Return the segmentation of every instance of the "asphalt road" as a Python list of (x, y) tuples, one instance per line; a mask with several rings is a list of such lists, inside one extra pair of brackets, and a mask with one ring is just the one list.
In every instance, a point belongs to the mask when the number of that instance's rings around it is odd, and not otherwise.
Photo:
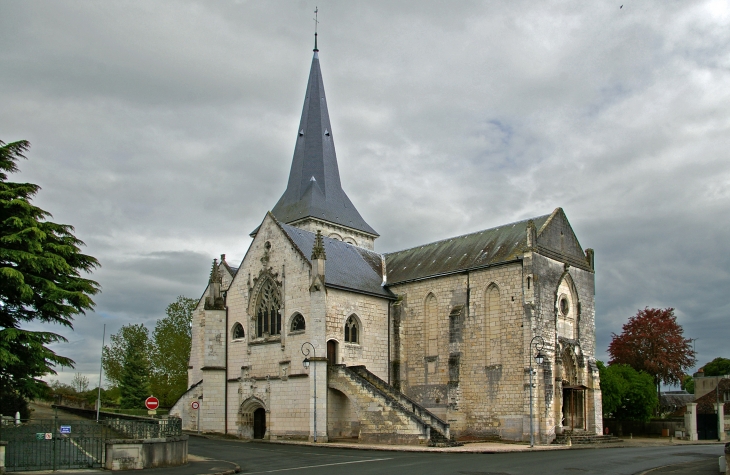
[(241, 466), (242, 472), (248, 474), (263, 473), (295, 473), (299, 475), (316, 474), (320, 475), (331, 474), (363, 475), (368, 474), (423, 475), (440, 474), (483, 475), (564, 474), (576, 475), (591, 474), (613, 474), (632, 475), (654, 468), (668, 465), (683, 464), (694, 469), (675, 471), (670, 473), (703, 473), (717, 475), (717, 458), (723, 454), (723, 445), (706, 445), (655, 447), (580, 449), (557, 451), (503, 453), (499, 454), (464, 454), (354, 450), (332, 448), (217, 440), (191, 436), (189, 443), (189, 453), (199, 456), (234, 462)]

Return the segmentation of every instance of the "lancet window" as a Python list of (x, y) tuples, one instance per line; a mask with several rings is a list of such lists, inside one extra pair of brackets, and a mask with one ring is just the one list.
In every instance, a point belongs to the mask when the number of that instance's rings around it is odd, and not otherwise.
[(289, 330), (293, 332), (298, 331), (304, 331), (305, 329), (305, 320), (303, 316), (297, 312), (292, 319), (291, 324), (291, 330)]
[(257, 337), (262, 337), (266, 334), (271, 335), (279, 335), (281, 332), (281, 296), (278, 287), (274, 281), (269, 278), (264, 283), (261, 288), (257, 299), (256, 310), (256, 329)]
[(241, 339), (245, 338), (245, 334), (243, 326), (239, 323), (236, 323), (233, 328), (232, 331), (232, 337), (234, 340), (237, 339)]
[(345, 327), (345, 342), (354, 343), (359, 343), (359, 324), (357, 318), (353, 315), (351, 315), (346, 322)]

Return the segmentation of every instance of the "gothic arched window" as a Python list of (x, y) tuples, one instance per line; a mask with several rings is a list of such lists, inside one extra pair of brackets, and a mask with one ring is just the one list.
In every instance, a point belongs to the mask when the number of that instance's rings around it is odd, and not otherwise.
[(233, 328), (232, 331), (232, 337), (234, 340), (237, 339), (241, 339), (245, 338), (245, 334), (243, 326), (239, 323), (236, 323)]
[(429, 293), (426, 298), (424, 305), (424, 319), (425, 341), (426, 356), (436, 356), (439, 352), (439, 343), (438, 338), (439, 334), (438, 309), (438, 302), (433, 293)]
[(359, 324), (357, 319), (355, 315), (351, 315), (346, 322), (345, 327), (345, 342), (354, 343), (359, 343)]
[(275, 282), (269, 278), (264, 283), (261, 288), (257, 299), (256, 310), (256, 327), (257, 337), (262, 337), (266, 334), (273, 335), (279, 335), (281, 332), (281, 315), (280, 311), (281, 305), (281, 296), (278, 288)]
[(304, 331), (305, 329), (305, 321), (304, 317), (300, 314), (299, 313), (295, 314), (291, 321), (291, 325), (290, 330), (291, 332), (298, 331)]

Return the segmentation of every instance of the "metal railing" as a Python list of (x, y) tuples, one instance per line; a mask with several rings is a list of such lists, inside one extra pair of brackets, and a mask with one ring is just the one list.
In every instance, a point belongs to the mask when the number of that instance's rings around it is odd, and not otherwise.
[(173, 437), (182, 435), (182, 419), (175, 417), (171, 418), (159, 419), (143, 419), (137, 420), (107, 418), (101, 422), (113, 430), (131, 439), (155, 439), (160, 438)]
[(99, 468), (103, 466), (105, 454), (105, 440), (119, 436), (110, 428), (92, 421), (67, 420), (55, 418), (40, 420), (21, 420), (18, 424), (5, 422), (0, 428), (0, 439), (9, 442), (5, 448), (5, 466), (8, 472), (30, 470), (47, 470), (93, 468)]
[(161, 439), (182, 435), (182, 420), (176, 417), (159, 419), (143, 418), (132, 418), (111, 417), (96, 421), (61, 418), (30, 420), (17, 420), (7, 417), (0, 417), (0, 440), (9, 442), (5, 448), (5, 466), (8, 472), (35, 470), (47, 470), (93, 468), (99, 468), (104, 465), (106, 441), (112, 439)]

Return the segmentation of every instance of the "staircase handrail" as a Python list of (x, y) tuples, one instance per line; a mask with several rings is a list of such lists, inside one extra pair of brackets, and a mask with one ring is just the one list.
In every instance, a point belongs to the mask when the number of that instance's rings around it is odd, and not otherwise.
[(450, 425), (426, 409), (418, 403), (411, 399), (371, 372), (364, 365), (352, 366), (349, 367), (343, 364), (332, 365), (363, 380), (379, 392), (384, 393), (396, 400), (403, 410), (411, 413), (427, 425), (435, 428), (448, 439), (449, 433)]

